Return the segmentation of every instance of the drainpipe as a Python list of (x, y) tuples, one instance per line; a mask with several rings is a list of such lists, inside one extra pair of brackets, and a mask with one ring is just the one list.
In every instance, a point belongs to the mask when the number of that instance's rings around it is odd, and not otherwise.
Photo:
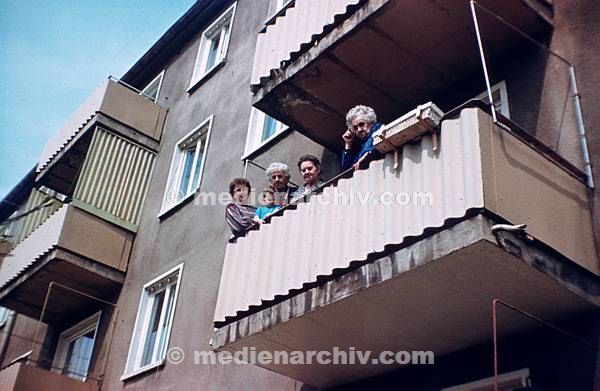
[(580, 96), (577, 85), (574, 67), (570, 63), (569, 69), (569, 73), (571, 84), (572, 95), (575, 109), (580, 145), (583, 157), (584, 165), (584, 171), (587, 176), (587, 183), (589, 188), (594, 189), (594, 184), (592, 174), (591, 163), (588, 150), (586, 134), (583, 119), (580, 101)]

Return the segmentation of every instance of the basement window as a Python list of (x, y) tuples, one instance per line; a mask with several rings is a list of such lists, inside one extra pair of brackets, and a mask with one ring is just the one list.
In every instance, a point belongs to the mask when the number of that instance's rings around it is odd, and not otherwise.
[(205, 164), (206, 156), (212, 125), (213, 116), (211, 116), (195, 128), (188, 134), (178, 141), (175, 147), (168, 180), (160, 214), (165, 212), (189, 198), (193, 196), (200, 185)]
[(203, 32), (196, 57), (192, 78), (188, 92), (192, 89), (203, 79), (225, 61), (227, 51), (229, 44), (231, 34), (231, 30), (236, 7), (236, 3), (234, 3)]
[(175, 310), (182, 272), (183, 263), (175, 267), (144, 285), (139, 305), (125, 371), (120, 380), (124, 380), (150, 369), (164, 364)]

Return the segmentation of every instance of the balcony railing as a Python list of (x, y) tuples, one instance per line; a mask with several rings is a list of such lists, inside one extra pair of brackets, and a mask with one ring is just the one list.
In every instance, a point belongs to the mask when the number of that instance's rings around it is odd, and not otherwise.
[[(104, 219), (88, 212), (82, 207), (83, 203), (79, 201), (73, 204), (65, 204), (58, 209), (11, 251), (4, 259), (0, 267), (0, 299), (3, 305), (33, 318), (39, 318), (50, 282), (54, 282), (91, 295), (100, 296), (114, 292), (122, 286), (134, 235), (131, 231), (108, 222)], [(81, 304), (78, 302), (52, 301), (48, 303), (49, 323)]]
[[(334, 274), (335, 270), (344, 270), (377, 254), (385, 253), (388, 247), (402, 245), (432, 229), (440, 229), (454, 219), (465, 218), (470, 212), (486, 209), (511, 222), (527, 224), (529, 233), (594, 273), (598, 272), (585, 184), (512, 135), (504, 134), (489, 122), (489, 116), (476, 108), (463, 110), (459, 120), (445, 120), (441, 129), (439, 153), (432, 150), (431, 137), (426, 137), (417, 145), (404, 146), (399, 172), (392, 172), (393, 160), (389, 154), (385, 160), (373, 162), (368, 170), (357, 171), (352, 179), (341, 179), (337, 187), (327, 188), (324, 192), (278, 218), (227, 247), (220, 291), (215, 314), (216, 323), (221, 324), (250, 309), (289, 295)], [(567, 237), (562, 232), (574, 233)]]
[(300, 53), (304, 45), (309, 45), (319, 34), (323, 34), (335, 21), (347, 14), (348, 8), (361, 2), (361, 0), (299, 0), (286, 10), (285, 14), (278, 17), (274, 23), (267, 26), (265, 30), (258, 35), (251, 81), (252, 88), (258, 88), (263, 80), (268, 79), (272, 71), (281, 68), (282, 62), (290, 61), (294, 53)]
[(0, 389), (8, 391), (50, 390), (90, 391), (95, 391), (99, 390), (99, 386), (97, 382), (89, 381), (83, 382), (27, 364), (24, 362), (17, 362), (6, 367), (0, 371)]
[[(584, 288), (600, 274), (594, 243), (588, 193), (582, 173), (555, 154), (550, 153), (518, 127), (507, 131), (494, 124), (490, 116), (477, 107), (464, 108), (457, 117), (442, 121), (438, 147), (435, 151), (431, 134), (402, 147), (399, 167), (395, 172), (393, 153), (363, 169), (303, 203), (227, 246), (214, 319), (217, 328), (212, 346), (218, 349), (237, 350), (251, 346), (268, 350), (330, 351), (334, 347), (360, 347), (373, 351), (416, 348), (435, 351), (436, 357), (485, 341), (490, 332), (488, 318), (493, 298), (504, 298), (550, 320), (592, 309), (587, 300), (600, 303), (597, 290)], [(299, 369), (273, 364), (267, 368), (319, 387), (329, 387), (391, 369), (368, 367), (318, 366)], [(490, 227), (497, 224), (526, 224), (527, 235), (497, 244)], [(503, 325), (509, 334), (528, 328), (526, 321)], [(575, 278), (580, 279), (579, 288), (570, 284)]]
[(166, 109), (144, 97), (129, 87), (111, 79), (106, 79), (80, 106), (74, 111), (54, 137), (49, 140), (43, 151), (37, 171), (41, 172), (52, 163), (56, 156), (71, 145), (78, 135), (95, 116), (100, 113), (156, 141), (160, 140), (166, 115)]

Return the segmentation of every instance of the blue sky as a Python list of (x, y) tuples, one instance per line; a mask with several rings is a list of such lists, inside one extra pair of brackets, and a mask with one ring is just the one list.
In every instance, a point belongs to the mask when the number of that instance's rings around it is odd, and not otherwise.
[(101, 1), (81, 0), (0, 0), (0, 74), (4, 76), (0, 80), (0, 199), (4, 197), (38, 160), (45, 143), (60, 127), (67, 118), (108, 75), (121, 77), (146, 51), (195, 1), (189, 0), (105, 0)]

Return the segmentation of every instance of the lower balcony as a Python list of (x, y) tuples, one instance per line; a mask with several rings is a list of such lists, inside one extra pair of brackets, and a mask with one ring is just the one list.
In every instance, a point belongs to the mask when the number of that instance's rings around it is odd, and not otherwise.
[(72, 391), (95, 391), (99, 390), (99, 386), (97, 382), (89, 381), (84, 382), (77, 380), (27, 364), (24, 362), (17, 362), (6, 367), (0, 371), (0, 389), (8, 391), (28, 391), (32, 390), (61, 391), (67, 390)]
[(75, 313), (88, 304), (89, 299), (86, 295), (102, 298), (107, 298), (119, 291), (124, 281), (127, 263), (132, 244), (134, 233), (120, 226), (111, 223), (85, 210), (85, 205), (80, 201), (76, 200), (69, 204), (64, 204), (13, 249), (4, 259), (0, 267), (0, 305), (35, 319), (42, 317), (42, 321), (49, 324), (59, 323), (65, 315)]
[[(494, 124), (489, 114), (472, 106), (443, 119), (437, 143), (430, 134), (402, 147), (397, 170), (392, 153), (348, 178), (273, 220), (227, 247), (216, 308), (213, 347), (217, 350), (240, 351), (245, 347), (269, 351), (327, 351), (356, 349), (376, 353), (386, 351), (432, 351), (437, 358), (492, 339), (492, 301), (497, 298), (552, 322), (592, 311), (600, 305), (599, 266), (594, 244), (588, 191), (581, 173), (513, 125), (508, 132)], [(323, 389), (397, 369), (395, 365), (287, 365), (263, 364), (264, 367)], [(532, 329), (531, 320), (498, 319), (500, 337)], [(525, 230), (513, 226), (526, 223)]]

